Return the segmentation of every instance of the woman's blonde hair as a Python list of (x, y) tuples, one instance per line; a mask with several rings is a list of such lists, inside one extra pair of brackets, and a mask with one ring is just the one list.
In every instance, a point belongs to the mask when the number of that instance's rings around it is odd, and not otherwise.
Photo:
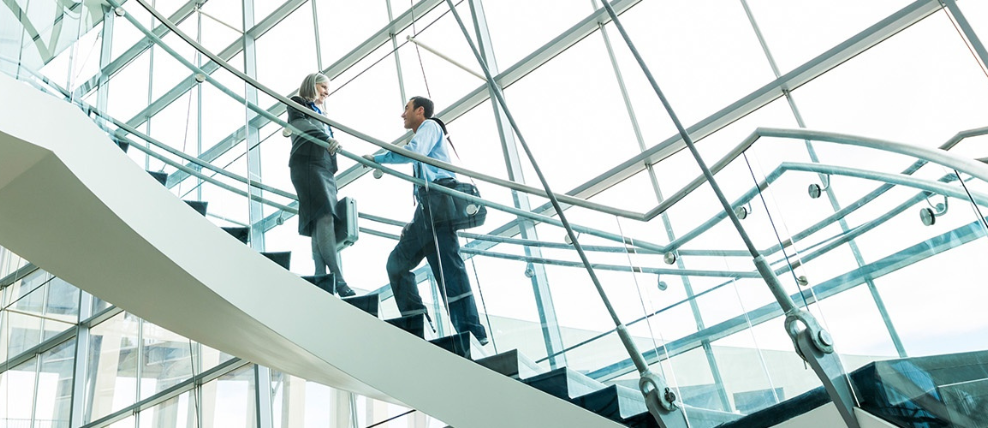
[(316, 85), (329, 82), (329, 78), (321, 73), (313, 73), (306, 76), (300, 86), (298, 93), (299, 96), (307, 101), (311, 102), (315, 100), (318, 96), (316, 88)]

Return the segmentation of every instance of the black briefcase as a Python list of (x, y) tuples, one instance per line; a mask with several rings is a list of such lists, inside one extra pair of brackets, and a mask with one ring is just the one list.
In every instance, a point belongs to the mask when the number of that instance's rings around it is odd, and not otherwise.
[(358, 213), (355, 199), (348, 197), (339, 200), (336, 208), (336, 212), (339, 217), (335, 224), (335, 230), (337, 241), (336, 249), (339, 251), (354, 244), (359, 239), (358, 218)]

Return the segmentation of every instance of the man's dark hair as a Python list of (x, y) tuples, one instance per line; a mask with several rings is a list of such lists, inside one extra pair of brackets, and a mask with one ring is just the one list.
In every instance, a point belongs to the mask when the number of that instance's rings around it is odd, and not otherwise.
[(424, 117), (427, 119), (432, 118), (434, 111), (434, 103), (429, 99), (424, 97), (418, 96), (413, 96), (410, 100), (413, 104), (413, 108), (416, 109), (420, 107), (424, 107)]

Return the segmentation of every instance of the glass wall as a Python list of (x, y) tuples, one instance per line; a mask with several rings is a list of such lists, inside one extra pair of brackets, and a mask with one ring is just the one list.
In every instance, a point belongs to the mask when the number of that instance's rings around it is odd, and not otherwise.
[[(841, 3), (744, 0), (724, 5), (707, 2), (619, 2), (622, 22), (649, 69), (646, 75), (598, 1), (465, 1), (456, 8), (506, 99), (507, 109), (497, 104), (459, 25), (445, 2), (345, 2), (224, 0), (151, 2), (183, 32), (230, 68), (222, 67), (166, 26), (138, 1), (114, 9), (87, 1), (72, 7), (45, 0), (0, 7), (0, 71), (77, 104), (115, 140), (132, 145), (127, 155), (145, 170), (165, 175), (164, 186), (183, 200), (209, 202), (205, 217), (219, 227), (249, 227), (249, 246), (260, 251), (291, 251), (291, 272), (313, 275), (310, 239), (298, 233), (297, 199), (290, 176), (286, 106), (274, 96), (292, 97), (306, 74), (320, 70), (332, 80), (325, 110), (346, 153), (338, 157), (339, 196), (355, 198), (362, 215), (360, 241), (340, 253), (346, 279), (360, 294), (380, 293), (383, 318), (399, 317), (385, 269), (389, 254), (416, 208), (409, 182), (391, 173), (377, 180), (353, 159), (410, 139), (400, 116), (409, 96), (432, 97), (457, 149), (452, 163), (489, 176), (475, 180), (491, 208), (487, 223), (459, 235), (467, 272), (494, 352), (518, 348), (546, 369), (566, 366), (606, 383), (635, 386), (636, 374), (598, 290), (602, 290), (649, 363), (696, 409), (751, 413), (821, 385), (793, 351), (779, 303), (752, 266), (750, 247), (764, 255), (799, 309), (815, 315), (833, 336), (846, 370), (882, 359), (986, 349), (983, 280), (967, 272), (985, 254), (984, 181), (978, 176), (888, 148), (898, 143), (981, 159), (988, 89), (988, 60), (978, 37), (988, 31), (988, 9), (976, 2), (884, 0), (853, 6)], [(240, 360), (153, 325), (0, 249), (0, 360), (8, 362), (2, 378), (1, 418), (114, 426), (363, 426), (407, 411)], [(446, 285), (422, 264), (413, 273), (439, 336), (454, 331), (437, 290)], [(672, 110), (714, 173), (731, 209), (721, 206), (649, 78), (662, 88)], [(573, 197), (562, 208), (594, 270), (593, 280), (542, 188), (539, 171), (555, 194)], [(428, 427), (439, 422), (413, 413), (390, 424)], [(751, 242), (744, 242), (726, 212), (734, 212)], [(778, 130), (824, 132), (783, 136)], [(32, 391), (32, 400), (5, 391)], [(491, 182), (511, 179), (515, 190)], [(408, 164), (393, 169), (411, 176)]]
[[(159, 427), (331, 427), (365, 426), (394, 417), (394, 426), (413, 427), (446, 426), (439, 421), (406, 408), (355, 395), (294, 376), (261, 367), (177, 335), (110, 305), (99, 305), (89, 318), (78, 320), (80, 302), (93, 300), (92, 296), (30, 264), (0, 246), (0, 258), (6, 263), (0, 272), (6, 304), (0, 314), (4, 357), (0, 364), (0, 425), (11, 427), (40, 427), (63, 428), (82, 426)], [(262, 391), (272, 397), (268, 413), (258, 411), (256, 398)], [(47, 304), (28, 305), (33, 294), (46, 289)], [(55, 314), (65, 316), (56, 321), (68, 327), (51, 328)], [(267, 373), (267, 384), (257, 384), (259, 373)]]

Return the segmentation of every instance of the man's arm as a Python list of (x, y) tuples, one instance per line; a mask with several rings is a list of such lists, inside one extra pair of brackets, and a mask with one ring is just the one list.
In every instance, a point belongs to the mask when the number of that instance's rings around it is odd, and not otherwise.
[[(404, 148), (427, 157), (437, 144), (441, 141), (442, 133), (438, 124), (434, 121), (430, 120), (426, 120), (420, 126), (410, 142)], [(393, 152), (389, 151), (383, 154), (373, 156), (374, 161), (381, 164), (390, 163), (409, 163), (414, 160)]]

